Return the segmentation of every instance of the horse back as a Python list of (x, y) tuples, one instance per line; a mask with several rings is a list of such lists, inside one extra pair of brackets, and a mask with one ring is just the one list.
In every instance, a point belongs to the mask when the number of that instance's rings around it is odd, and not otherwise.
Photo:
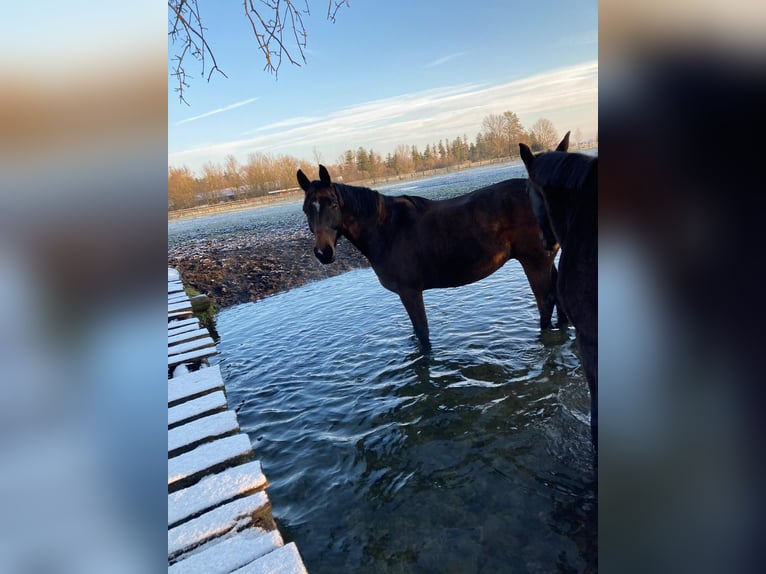
[(379, 276), (412, 276), (406, 283), (417, 283), (421, 289), (461, 286), (482, 279), (495, 271), (510, 258), (527, 258), (542, 266), (550, 266), (549, 255), (543, 250), (538, 224), (531, 207), (524, 179), (510, 179), (446, 200), (431, 200), (408, 196), (391, 197), (386, 200), (387, 220), (385, 235), (388, 241), (387, 256), (379, 265)]

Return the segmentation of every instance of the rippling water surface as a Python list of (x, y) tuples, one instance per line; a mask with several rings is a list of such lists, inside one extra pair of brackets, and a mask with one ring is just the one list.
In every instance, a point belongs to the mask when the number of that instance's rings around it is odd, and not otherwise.
[[(467, 287), (424, 292), (434, 352), (427, 358), (420, 353), (408, 318), (396, 295), (383, 289), (371, 269), (357, 270), (259, 301), (224, 309), (218, 315), (220, 361), (230, 406), (242, 404), (238, 416), (271, 483), (269, 492), (274, 514), (286, 539), (295, 540), (311, 574), (347, 572), (581, 572), (594, 563), (595, 503), (593, 457), (589, 439), (587, 386), (575, 353), (572, 329), (539, 332), (536, 306), (520, 265), (514, 259), (489, 278)], [(488, 171), (485, 182), (471, 172), (396, 186), (401, 192), (435, 196), (518, 175)]]

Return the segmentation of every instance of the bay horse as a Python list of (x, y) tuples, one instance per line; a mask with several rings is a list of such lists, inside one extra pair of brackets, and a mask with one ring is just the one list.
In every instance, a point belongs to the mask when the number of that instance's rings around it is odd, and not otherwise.
[(598, 334), (597, 267), (598, 245), (598, 158), (581, 154), (567, 152), (569, 132), (556, 150), (535, 154), (523, 143), (519, 144), (521, 157), (527, 169), (530, 200), (544, 206), (544, 216), (561, 248), (557, 282), (558, 300), (575, 329), (578, 350), (591, 397), (591, 431), (594, 448), (598, 448)]
[[(553, 261), (558, 249), (546, 250), (540, 238), (540, 229), (529, 200), (525, 179), (509, 179), (451, 199), (433, 200), (415, 196), (386, 196), (372, 189), (333, 182), (327, 169), (319, 165), (319, 180), (311, 181), (299, 168), (296, 179), (305, 193), (303, 209), (315, 239), (314, 254), (322, 264), (334, 262), (336, 244), (343, 235), (368, 259), (382, 286), (398, 295), (408, 314), (423, 352), (429, 353), (431, 348), (428, 323), (422, 293), (426, 289), (462, 286), (485, 278), (512, 258), (518, 259), (528, 279), (539, 310), (541, 328), (549, 328), (556, 299), (555, 287), (557, 272)], [(566, 321), (563, 311), (559, 310), (559, 323)]]

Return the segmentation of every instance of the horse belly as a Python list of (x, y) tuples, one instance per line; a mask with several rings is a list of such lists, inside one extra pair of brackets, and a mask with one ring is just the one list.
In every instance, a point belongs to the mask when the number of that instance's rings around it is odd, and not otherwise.
[(427, 288), (456, 287), (473, 283), (487, 277), (493, 273), (508, 261), (509, 253), (505, 250), (490, 253), (467, 253), (458, 251), (450, 255), (432, 258), (428, 264), (432, 280)]

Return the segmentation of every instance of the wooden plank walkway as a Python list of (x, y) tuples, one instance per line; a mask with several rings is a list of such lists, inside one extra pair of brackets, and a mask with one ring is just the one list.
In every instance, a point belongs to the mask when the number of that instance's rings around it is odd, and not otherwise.
[(236, 413), (228, 408), (219, 366), (208, 366), (207, 359), (217, 353), (214, 341), (194, 317), (178, 273), (168, 268), (168, 571), (177, 574), (201, 573), (282, 574), (308, 574), (295, 543), (285, 544), (271, 515), (271, 506), (265, 490), (269, 486), (259, 461), (255, 460), (249, 437), (240, 431)]

